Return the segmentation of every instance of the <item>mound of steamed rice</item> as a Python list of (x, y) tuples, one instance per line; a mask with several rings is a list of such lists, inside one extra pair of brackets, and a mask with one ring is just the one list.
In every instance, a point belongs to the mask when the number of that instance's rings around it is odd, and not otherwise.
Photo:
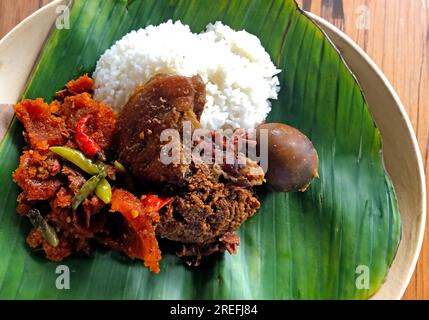
[(206, 84), (207, 100), (201, 119), (202, 126), (209, 129), (232, 128), (251, 129), (265, 120), (271, 108), (270, 99), (276, 99), (279, 88), (279, 81), (276, 75), (280, 72), (273, 63), (257, 37), (245, 31), (236, 31), (220, 22), (208, 25), (205, 32), (198, 34), (191, 32), (190, 28), (179, 21), (173, 23), (171, 20), (158, 26), (152, 26), (128, 33), (103, 54), (97, 64), (93, 77), (95, 81), (95, 99), (103, 101), (119, 111), (132, 94), (136, 86), (143, 84), (157, 73), (179, 74), (185, 76), (200, 75)]

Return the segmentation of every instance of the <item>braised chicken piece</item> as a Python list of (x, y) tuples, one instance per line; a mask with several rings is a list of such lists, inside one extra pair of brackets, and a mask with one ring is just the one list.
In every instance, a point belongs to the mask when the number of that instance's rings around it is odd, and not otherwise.
[(189, 165), (185, 163), (181, 143), (177, 144), (177, 152), (181, 158), (179, 162), (166, 165), (161, 162), (160, 156), (162, 145), (170, 141), (160, 142), (160, 137), (163, 130), (168, 129), (182, 131), (182, 125), (183, 121), (189, 121), (193, 127), (199, 126), (199, 118), (204, 107), (205, 101), (205, 86), (200, 77), (196, 76), (190, 78), (176, 75), (157, 75), (144, 85), (137, 88), (119, 115), (114, 149), (118, 160), (130, 171), (133, 176), (139, 180), (158, 183), (180, 183), (189, 172)]
[(188, 264), (199, 265), (201, 257), (217, 252), (223, 252), (227, 250), (231, 253), (235, 253), (240, 240), (234, 232), (250, 217), (254, 215), (260, 204), (251, 188), (236, 184), (232, 181), (223, 181), (223, 171), (215, 170), (211, 166), (201, 165), (191, 171), (195, 171), (190, 177), (186, 186), (174, 197), (174, 201), (160, 211), (161, 220), (156, 230), (157, 234), (161, 237), (181, 243), (181, 249), (177, 254), (185, 258)]

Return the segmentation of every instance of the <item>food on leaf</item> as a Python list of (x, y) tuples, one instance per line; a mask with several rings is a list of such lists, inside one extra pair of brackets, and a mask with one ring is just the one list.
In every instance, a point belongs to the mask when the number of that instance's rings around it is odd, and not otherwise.
[[(31, 231), (26, 242), (33, 248), (43, 248), (49, 260), (58, 261), (75, 252), (90, 252), (93, 241), (131, 257), (141, 259), (152, 272), (158, 273), (161, 256), (157, 238), (161, 239), (189, 265), (198, 266), (203, 258), (214, 253), (235, 253), (241, 241), (236, 232), (245, 221), (255, 214), (260, 205), (255, 189), (266, 182), (274, 189), (285, 191), (304, 190), (317, 172), (317, 154), (308, 139), (297, 130), (282, 124), (265, 124), (260, 126), (270, 129), (269, 170), (267, 176), (257, 159), (250, 156), (250, 149), (256, 150), (258, 146), (257, 138), (247, 130), (264, 120), (270, 108), (269, 98), (276, 98), (278, 87), (277, 70), (261, 45), (254, 36), (244, 32), (239, 35), (252, 42), (259, 53), (247, 62), (239, 57), (252, 57), (244, 46), (239, 53), (228, 41), (219, 46), (216, 40), (208, 38), (216, 35), (228, 40), (236, 33), (227, 26), (217, 23), (208, 27), (205, 41), (214, 45), (212, 49), (223, 51), (245, 76), (262, 83), (249, 86), (244, 78), (236, 78), (234, 85), (221, 78), (222, 72), (228, 73), (224, 66), (214, 64), (211, 71), (200, 69), (202, 76), (197, 73), (186, 76), (169, 72), (151, 74), (146, 83), (137, 83), (122, 107), (116, 104), (122, 97), (106, 96), (106, 90), (116, 96), (119, 85), (110, 91), (111, 79), (107, 79), (104, 87), (99, 80), (112, 71), (105, 63), (115, 49), (107, 52), (101, 59), (95, 74), (97, 78), (96, 84), (87, 74), (66, 83), (66, 88), (56, 93), (56, 100), (49, 104), (40, 99), (22, 101), (14, 108), (25, 129), (24, 135), (30, 145), (21, 157), (20, 165), (13, 175), (15, 181), (23, 190), (19, 198), (18, 212), (31, 217), (36, 230)], [(46, 235), (47, 231), (56, 229), (58, 233), (57, 244)], [(94, 99), (94, 94), (106, 102), (115, 100), (115, 110), (103, 102)], [(179, 28), (183, 25), (169, 22), (158, 28)], [(129, 73), (129, 83), (120, 83), (127, 91), (133, 80)], [(303, 150), (313, 157), (310, 163)], [(313, 164), (311, 177), (306, 173)], [(44, 209), (35, 214), (38, 205)], [(153, 60), (154, 65), (163, 62)], [(144, 72), (136, 68), (135, 73)]]
[(50, 106), (40, 98), (33, 100), (29, 100), (27, 99), (22, 101), (15, 106), (15, 114), (24, 126), (25, 130), (24, 136), (35, 150), (46, 150), (51, 146), (62, 145), (66, 142), (69, 135), (63, 118), (56, 116), (51, 113)]
[(125, 253), (132, 258), (138, 258), (144, 260), (144, 264), (153, 272), (158, 273), (160, 269), (158, 264), (161, 258), (161, 254), (158, 245), (153, 224), (153, 221), (158, 220), (153, 218), (154, 213), (153, 208), (147, 208), (142, 202), (129, 192), (121, 189), (115, 189), (112, 194), (111, 207), (111, 211), (116, 211), (121, 213), (136, 234), (137, 240), (130, 244)]
[(270, 188), (276, 191), (282, 191), (286, 192), (295, 191), (305, 191), (310, 184), (313, 178), (318, 176), (318, 155), (311, 141), (302, 133), (298, 130), (285, 124), (279, 123), (268, 123), (258, 126), (258, 137), (262, 130), (267, 130), (268, 138), (268, 170), (265, 177)]

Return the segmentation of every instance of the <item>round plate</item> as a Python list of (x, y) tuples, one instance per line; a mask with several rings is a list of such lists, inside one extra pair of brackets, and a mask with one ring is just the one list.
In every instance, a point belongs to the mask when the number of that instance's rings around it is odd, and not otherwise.
[(404, 293), (412, 276), (420, 251), (423, 239), (426, 219), (426, 193), (424, 169), (418, 143), (412, 125), (404, 108), (398, 96), (386, 77), (366, 53), (344, 33), (325, 20), (313, 14), (307, 13), (321, 28), (325, 32), (341, 53), (346, 63), (355, 75), (362, 89), (372, 115), (381, 133), (383, 141), (383, 158), (388, 173), (392, 179), (397, 197), (402, 221), (402, 237), (397, 253), (385, 282), (373, 299), (400, 299)]
[[(418, 146), (412, 126), (403, 106), (394, 90), (386, 78), (370, 58), (347, 36), (329, 23), (313, 14), (308, 15), (322, 28), (341, 52), (346, 62), (354, 73), (360, 84), (369, 105), (370, 110), (381, 133), (383, 140), (383, 155), (387, 170), (392, 179), (398, 199), (402, 222), (402, 239), (395, 259), (384, 284), (373, 298), (378, 299), (399, 299), (403, 295), (414, 270), (420, 250), (424, 233), (426, 206), (426, 195), (423, 165)], [(67, 0), (56, 0), (36, 12), (22, 22), (0, 41), (0, 96), (2, 100), (0, 104), (13, 104), (20, 98), (39, 53), (49, 32), (57, 17), (56, 8), (60, 5), (65, 4)]]

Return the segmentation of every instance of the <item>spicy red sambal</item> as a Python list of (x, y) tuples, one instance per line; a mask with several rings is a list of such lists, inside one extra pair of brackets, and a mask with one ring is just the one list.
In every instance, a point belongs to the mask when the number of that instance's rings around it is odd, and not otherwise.
[[(153, 272), (159, 272), (159, 262), (161, 255), (155, 233), (155, 228), (160, 219), (156, 208), (147, 205), (128, 191), (113, 187), (127, 173), (119, 163), (112, 164), (107, 161), (116, 123), (116, 116), (110, 107), (92, 98), (93, 79), (85, 75), (66, 84), (66, 89), (56, 92), (56, 99), (49, 104), (40, 98), (33, 100), (23, 100), (15, 106), (15, 114), (24, 127), (24, 137), (28, 144), (20, 158), (20, 164), (13, 174), (13, 179), (23, 191), (18, 198), (17, 213), (28, 217), (34, 226), (27, 237), (27, 244), (34, 249), (43, 249), (48, 259), (55, 261), (59, 261), (75, 252), (89, 253), (94, 242), (121, 252), (132, 258), (142, 259), (145, 265)], [(167, 204), (169, 200), (163, 201), (157, 197), (158, 202)]]

